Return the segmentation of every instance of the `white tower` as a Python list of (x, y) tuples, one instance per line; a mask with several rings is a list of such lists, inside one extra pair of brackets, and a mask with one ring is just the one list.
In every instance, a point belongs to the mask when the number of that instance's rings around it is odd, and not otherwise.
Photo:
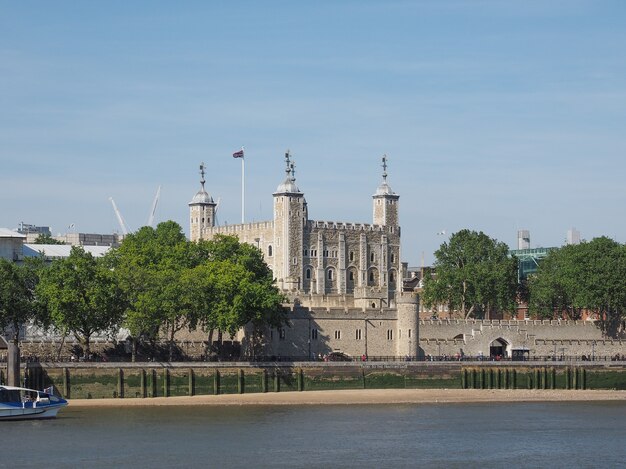
[(304, 195), (295, 184), (295, 167), (291, 160), (289, 151), (285, 153), (286, 169), (286, 178), (278, 187), (274, 195), (274, 245), (272, 249), (274, 275), (282, 289), (290, 291), (297, 290), (301, 285), (302, 265), (303, 235), (307, 217), (307, 208)]
[(205, 164), (201, 163), (200, 167), (201, 181), (201, 188), (195, 195), (189, 204), (190, 210), (190, 237), (191, 241), (197, 241), (203, 238), (203, 233), (206, 228), (214, 227), (215, 223), (216, 204), (210, 195), (205, 191)]

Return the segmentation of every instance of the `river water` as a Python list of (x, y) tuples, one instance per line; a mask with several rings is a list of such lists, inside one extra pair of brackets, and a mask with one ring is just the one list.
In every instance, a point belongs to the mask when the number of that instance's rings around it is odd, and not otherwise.
[(0, 467), (31, 467), (41, 469), (61, 467), (99, 468), (125, 467), (150, 468), (180, 467), (249, 468), (349, 467), (368, 468), (393, 467), (460, 468), (539, 468), (626, 467), (626, 402), (550, 403), (338, 406), (303, 406), (106, 408), (65, 408), (54, 421), (0, 422), (1, 448)]

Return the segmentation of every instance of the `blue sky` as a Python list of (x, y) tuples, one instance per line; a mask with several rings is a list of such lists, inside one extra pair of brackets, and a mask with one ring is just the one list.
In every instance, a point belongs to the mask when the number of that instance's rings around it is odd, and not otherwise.
[(158, 184), (163, 186), (156, 220), (174, 219), (188, 231), (188, 202), (199, 187), (197, 168), (202, 160), (208, 165), (207, 190), (220, 202), (219, 221), (231, 223), (240, 220), (240, 164), (230, 155), (242, 145), (246, 146), (247, 220), (271, 220), (272, 192), (283, 178), (283, 154), (288, 147), (296, 160), (298, 185), (308, 199), (311, 219), (371, 222), (371, 197), (380, 181), (380, 157), (389, 155), (389, 184), (400, 195), (404, 261), (419, 265), (423, 251), (427, 264), (443, 239), (436, 232), (474, 228), (515, 247), (517, 229), (530, 229), (532, 247), (561, 245), (570, 227), (576, 227), (587, 240), (603, 234), (625, 243), (626, 107), (626, 1), (362, 1), (301, 2), (19, 1), (0, 1), (0, 227), (15, 228), (20, 221), (51, 226), (54, 233), (66, 231), (73, 222), (79, 232), (111, 232), (119, 229), (108, 198), (113, 195), (128, 224), (135, 229), (145, 223)]

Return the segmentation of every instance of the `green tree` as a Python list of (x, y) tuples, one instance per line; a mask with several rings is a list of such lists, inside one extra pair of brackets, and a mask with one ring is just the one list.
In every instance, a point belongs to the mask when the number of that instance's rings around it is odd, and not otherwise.
[(54, 261), (49, 268), (42, 271), (41, 280), (37, 287), (37, 294), (46, 304), (53, 326), (65, 334), (71, 333), (78, 339), (83, 347), (84, 356), (90, 356), (90, 339), (94, 333), (111, 331), (119, 325), (124, 307), (119, 288), (113, 273), (101, 258), (96, 258), (79, 247), (73, 247), (68, 258)]
[(490, 238), (486, 234), (465, 229), (453, 234), (448, 242), (443, 244), (435, 253), (436, 260), (434, 264), (435, 274), (425, 278), (424, 291), (422, 297), (426, 306), (431, 307), (438, 304), (447, 304), (450, 310), (460, 310), (464, 317), (481, 316), (489, 318), (493, 311), (514, 311), (518, 286), (517, 277), (517, 259), (508, 255), (508, 247), (503, 243)]
[(34, 244), (38, 244), (59, 245), (65, 245), (65, 243), (54, 238), (50, 235), (41, 233), (43, 234), (38, 235), (34, 242)]
[(180, 276), (183, 271), (199, 261), (179, 225), (171, 221), (159, 223), (156, 229), (149, 227), (143, 227), (135, 233), (126, 236), (119, 248), (109, 251), (106, 257), (106, 261), (113, 271), (119, 282), (125, 306), (123, 325), (130, 331), (132, 346), (132, 361), (136, 359), (138, 345), (146, 339), (151, 342), (153, 350), (161, 330), (169, 337), (169, 355), (172, 360), (174, 348), (174, 336), (176, 332), (187, 325), (187, 314), (177, 301), (180, 294)]
[(529, 306), (532, 313), (544, 318), (559, 318), (580, 319), (584, 311), (594, 314), (605, 331), (610, 334), (619, 332), (626, 313), (626, 247), (606, 237), (602, 237), (576, 245), (569, 245), (550, 252), (540, 265), (536, 273), (529, 280), (530, 302)]
[(198, 258), (205, 260), (186, 274), (184, 278), (191, 327), (199, 327), (208, 334), (208, 345), (214, 344), (213, 337), (216, 331), (218, 336), (217, 344), (221, 347), (223, 334), (233, 335), (241, 328), (250, 323), (253, 329), (252, 344), (254, 349), (259, 340), (264, 327), (279, 327), (286, 323), (286, 310), (282, 305), (286, 300), (274, 284), (273, 276), (271, 270), (264, 261), (261, 251), (250, 244), (242, 243), (234, 236), (218, 235), (210, 241), (200, 241), (195, 247)]
[(0, 332), (8, 328), (12, 331), (10, 339), (17, 348), (19, 344), (19, 331), (21, 326), (33, 321), (40, 323), (45, 323), (45, 316), (35, 294), (36, 286), (38, 282), (38, 271), (41, 267), (41, 263), (38, 259), (28, 260), (22, 266), (4, 259), (0, 259)]

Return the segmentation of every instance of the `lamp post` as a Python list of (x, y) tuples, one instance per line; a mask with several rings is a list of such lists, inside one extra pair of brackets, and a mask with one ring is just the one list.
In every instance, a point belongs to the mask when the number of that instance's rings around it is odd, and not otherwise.
[(592, 343), (592, 361), (595, 361), (595, 347), (596, 343), (595, 339)]

